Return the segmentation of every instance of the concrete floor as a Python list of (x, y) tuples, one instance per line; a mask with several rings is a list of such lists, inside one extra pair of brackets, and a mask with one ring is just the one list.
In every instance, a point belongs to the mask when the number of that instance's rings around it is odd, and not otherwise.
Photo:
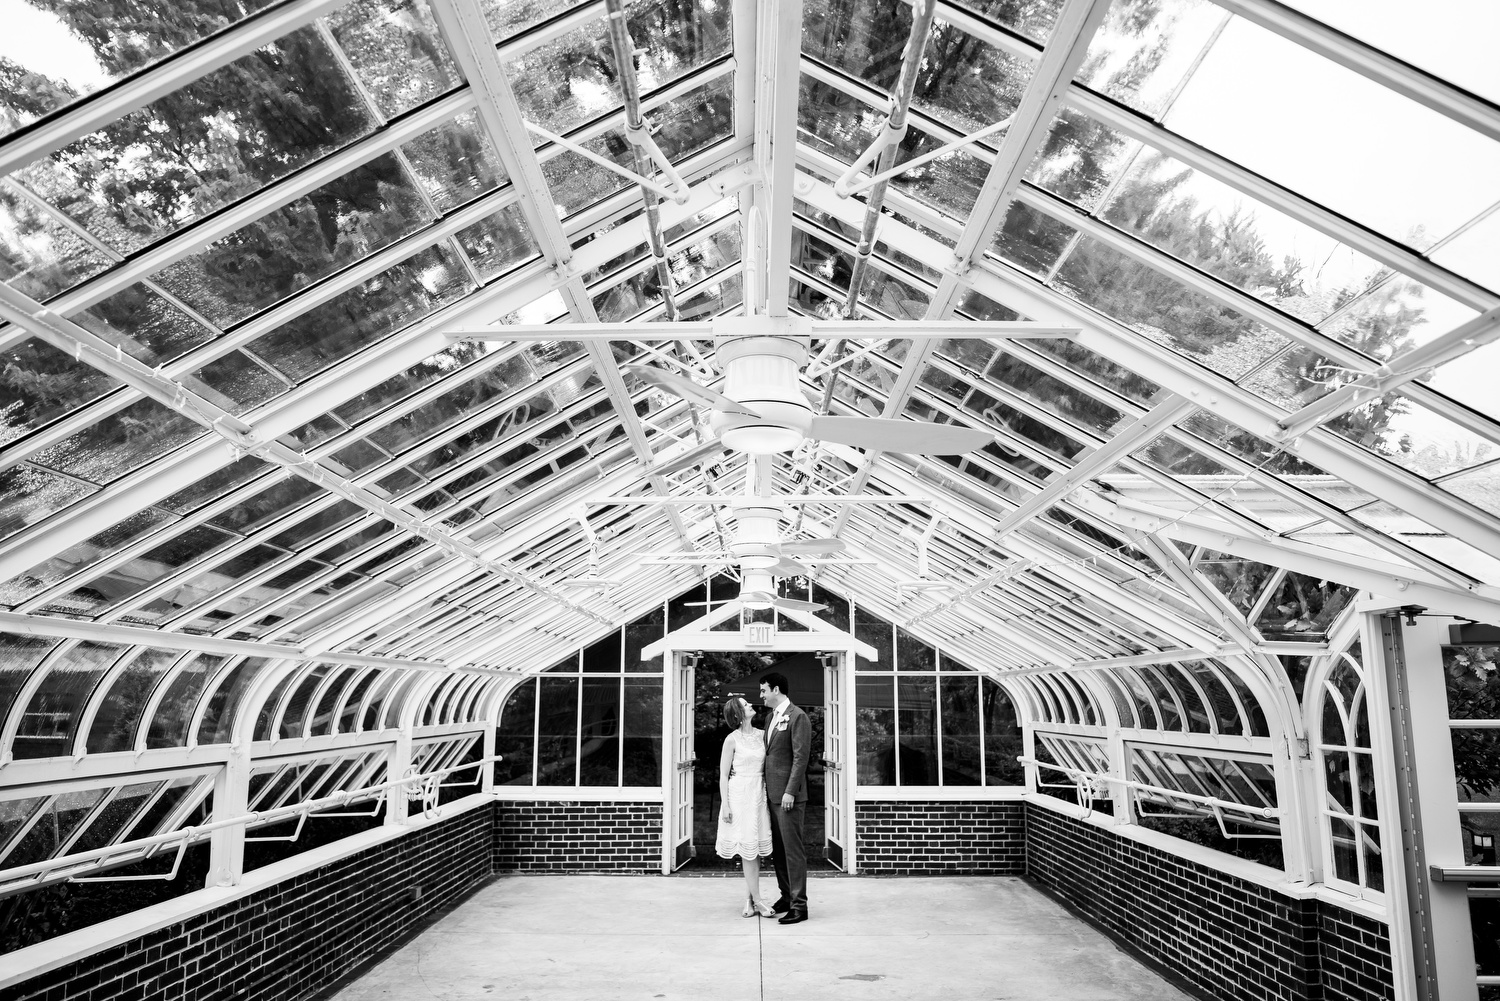
[[(740, 916), (742, 879), (586, 876), (514, 876), (498, 879), (336, 995), (336, 1001), (491, 998), (518, 1001), (637, 999), (676, 1001), (812, 1001), (816, 999), (963, 999), (967, 1001), (1189, 1001), (1186, 996), (1020, 879), (1003, 877), (886, 879), (824, 878), (809, 881), (811, 920), (793, 927)], [(774, 878), (761, 882), (774, 900)]]

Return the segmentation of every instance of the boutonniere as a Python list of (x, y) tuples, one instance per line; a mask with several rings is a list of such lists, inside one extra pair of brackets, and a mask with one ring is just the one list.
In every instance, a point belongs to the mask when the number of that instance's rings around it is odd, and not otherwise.
[(778, 731), (782, 731), (786, 730), (789, 724), (789, 719), (782, 719), (778, 724), (776, 728)]

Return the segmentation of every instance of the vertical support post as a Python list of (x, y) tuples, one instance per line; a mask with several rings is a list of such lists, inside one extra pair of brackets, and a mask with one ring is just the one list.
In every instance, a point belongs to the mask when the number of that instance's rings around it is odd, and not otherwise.
[[(1419, 892), (1408, 899), (1411, 934), (1431, 943), (1435, 989), (1431, 995), (1447, 1001), (1476, 1001), (1478, 995), (1467, 883), (1430, 881), (1426, 866), (1461, 866), (1465, 864), (1454, 775), (1454, 763), (1441, 647), (1449, 642), (1447, 627), (1452, 620), (1438, 615), (1423, 615), (1407, 626), (1398, 615), (1390, 619), (1392, 646), (1399, 642), (1400, 664), (1386, 669), (1401, 672), (1406, 706), (1407, 747), (1411, 766), (1407, 778), (1414, 801), (1407, 805), (1413, 837), (1420, 836), (1424, 868), (1405, 877), (1416, 881)], [(1415, 910), (1425, 895), (1426, 911)], [(1397, 923), (1392, 920), (1393, 947)]]
[(663, 875), (671, 875), (673, 859), (673, 836), (676, 805), (675, 798), (675, 757), (674, 722), (676, 699), (676, 680), (678, 651), (669, 647), (663, 650), (663, 685), (660, 756), (662, 797), (661, 866)]
[[(769, 150), (757, 149), (757, 159), (767, 156), (766, 186), (769, 194), (768, 219), (767, 265), (763, 280), (767, 315), (779, 317), (789, 314), (789, 291), (797, 149), (797, 108), (799, 93), (803, 6), (802, 0), (764, 0), (760, 14), (770, 20), (773, 44), (759, 52), (761, 72), (774, 87), (774, 100), (767, 105)], [(758, 146), (763, 132), (757, 127)]]
[[(230, 746), (228, 760), (215, 776), (211, 820), (216, 821), (246, 814), (248, 810), (248, 783), (252, 766), (249, 742), (238, 742)], [(205, 881), (205, 887), (229, 887), (239, 885), (243, 877), (246, 824), (237, 824), (213, 831), (210, 836), (210, 865)]]
[(1039, 793), (1039, 769), (1033, 762), (1036, 757), (1036, 744), (1033, 721), (1023, 719), (1022, 726), (1023, 754), (1028, 763), (1024, 764), (1024, 784), (1028, 792)]
[[(488, 761), (495, 756), (496, 736), (496, 730), (494, 722), (487, 720), (481, 741), (482, 757)], [(480, 792), (484, 794), (492, 794), (495, 788), (494, 777), (494, 763), (490, 762), (483, 765), (480, 769), (481, 778), (480, 787)]]
[(1106, 743), (1112, 776), (1118, 777), (1121, 781), (1114, 786), (1112, 802), (1114, 817), (1117, 823), (1130, 823), (1133, 817), (1132, 810), (1133, 792), (1125, 783), (1130, 777), (1127, 748), (1121, 730), (1117, 727), (1110, 731)]
[(1433, 967), (1433, 945), (1426, 922), (1412, 919), (1429, 911), (1425, 843), (1417, 815), (1420, 790), (1412, 742), (1410, 700), (1399, 611), (1365, 612), (1363, 649), (1370, 652), (1366, 658), (1372, 737), (1377, 750), (1379, 802), (1389, 804), (1381, 812), (1381, 833), (1386, 892), (1389, 912), (1393, 973), (1398, 1001), (1436, 1001), (1436, 983)]
[(846, 872), (852, 875), (858, 873), (859, 860), (856, 799), (855, 794), (858, 783), (857, 707), (856, 703), (857, 689), (855, 675), (856, 659), (852, 651), (846, 648), (836, 654), (840, 659), (841, 703), (843, 716), (844, 754), (843, 785), (845, 809), (844, 833), (846, 838), (845, 850)]
[[(405, 776), (411, 765), (412, 757), (412, 740), (410, 728), (402, 727), (387, 752), (387, 781), (392, 781)], [(408, 818), (408, 788), (393, 788), (388, 795), (384, 825), (390, 827), (404, 827)]]

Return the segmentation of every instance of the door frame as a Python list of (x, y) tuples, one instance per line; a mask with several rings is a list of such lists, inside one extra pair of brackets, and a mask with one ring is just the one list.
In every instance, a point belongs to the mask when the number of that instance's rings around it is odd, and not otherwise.
[(643, 661), (662, 655), (666, 689), (663, 700), (662, 732), (663, 736), (662, 775), (663, 810), (661, 836), (661, 862), (663, 875), (675, 870), (675, 823), (678, 809), (676, 779), (679, 761), (677, 716), (679, 668), (676, 656), (703, 651), (728, 652), (744, 651), (782, 653), (811, 652), (834, 653), (842, 655), (841, 688), (845, 767), (840, 768), (844, 807), (844, 835), (845, 872), (855, 873), (857, 864), (853, 818), (853, 749), (847, 736), (853, 733), (854, 705), (853, 656), (878, 661), (878, 652), (846, 631), (842, 631), (806, 612), (779, 612), (807, 627), (807, 632), (775, 632), (770, 643), (752, 642), (747, 631), (714, 631), (712, 627), (739, 615), (741, 608), (739, 601), (732, 601), (642, 649), (640, 656)]

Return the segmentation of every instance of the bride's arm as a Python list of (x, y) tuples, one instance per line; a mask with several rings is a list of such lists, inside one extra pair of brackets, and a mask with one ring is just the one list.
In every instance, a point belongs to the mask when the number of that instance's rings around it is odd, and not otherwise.
[(734, 753), (733, 732), (724, 739), (719, 769), (720, 796), (722, 805), (721, 818), (724, 823), (732, 823), (733, 819), (728, 788)]

